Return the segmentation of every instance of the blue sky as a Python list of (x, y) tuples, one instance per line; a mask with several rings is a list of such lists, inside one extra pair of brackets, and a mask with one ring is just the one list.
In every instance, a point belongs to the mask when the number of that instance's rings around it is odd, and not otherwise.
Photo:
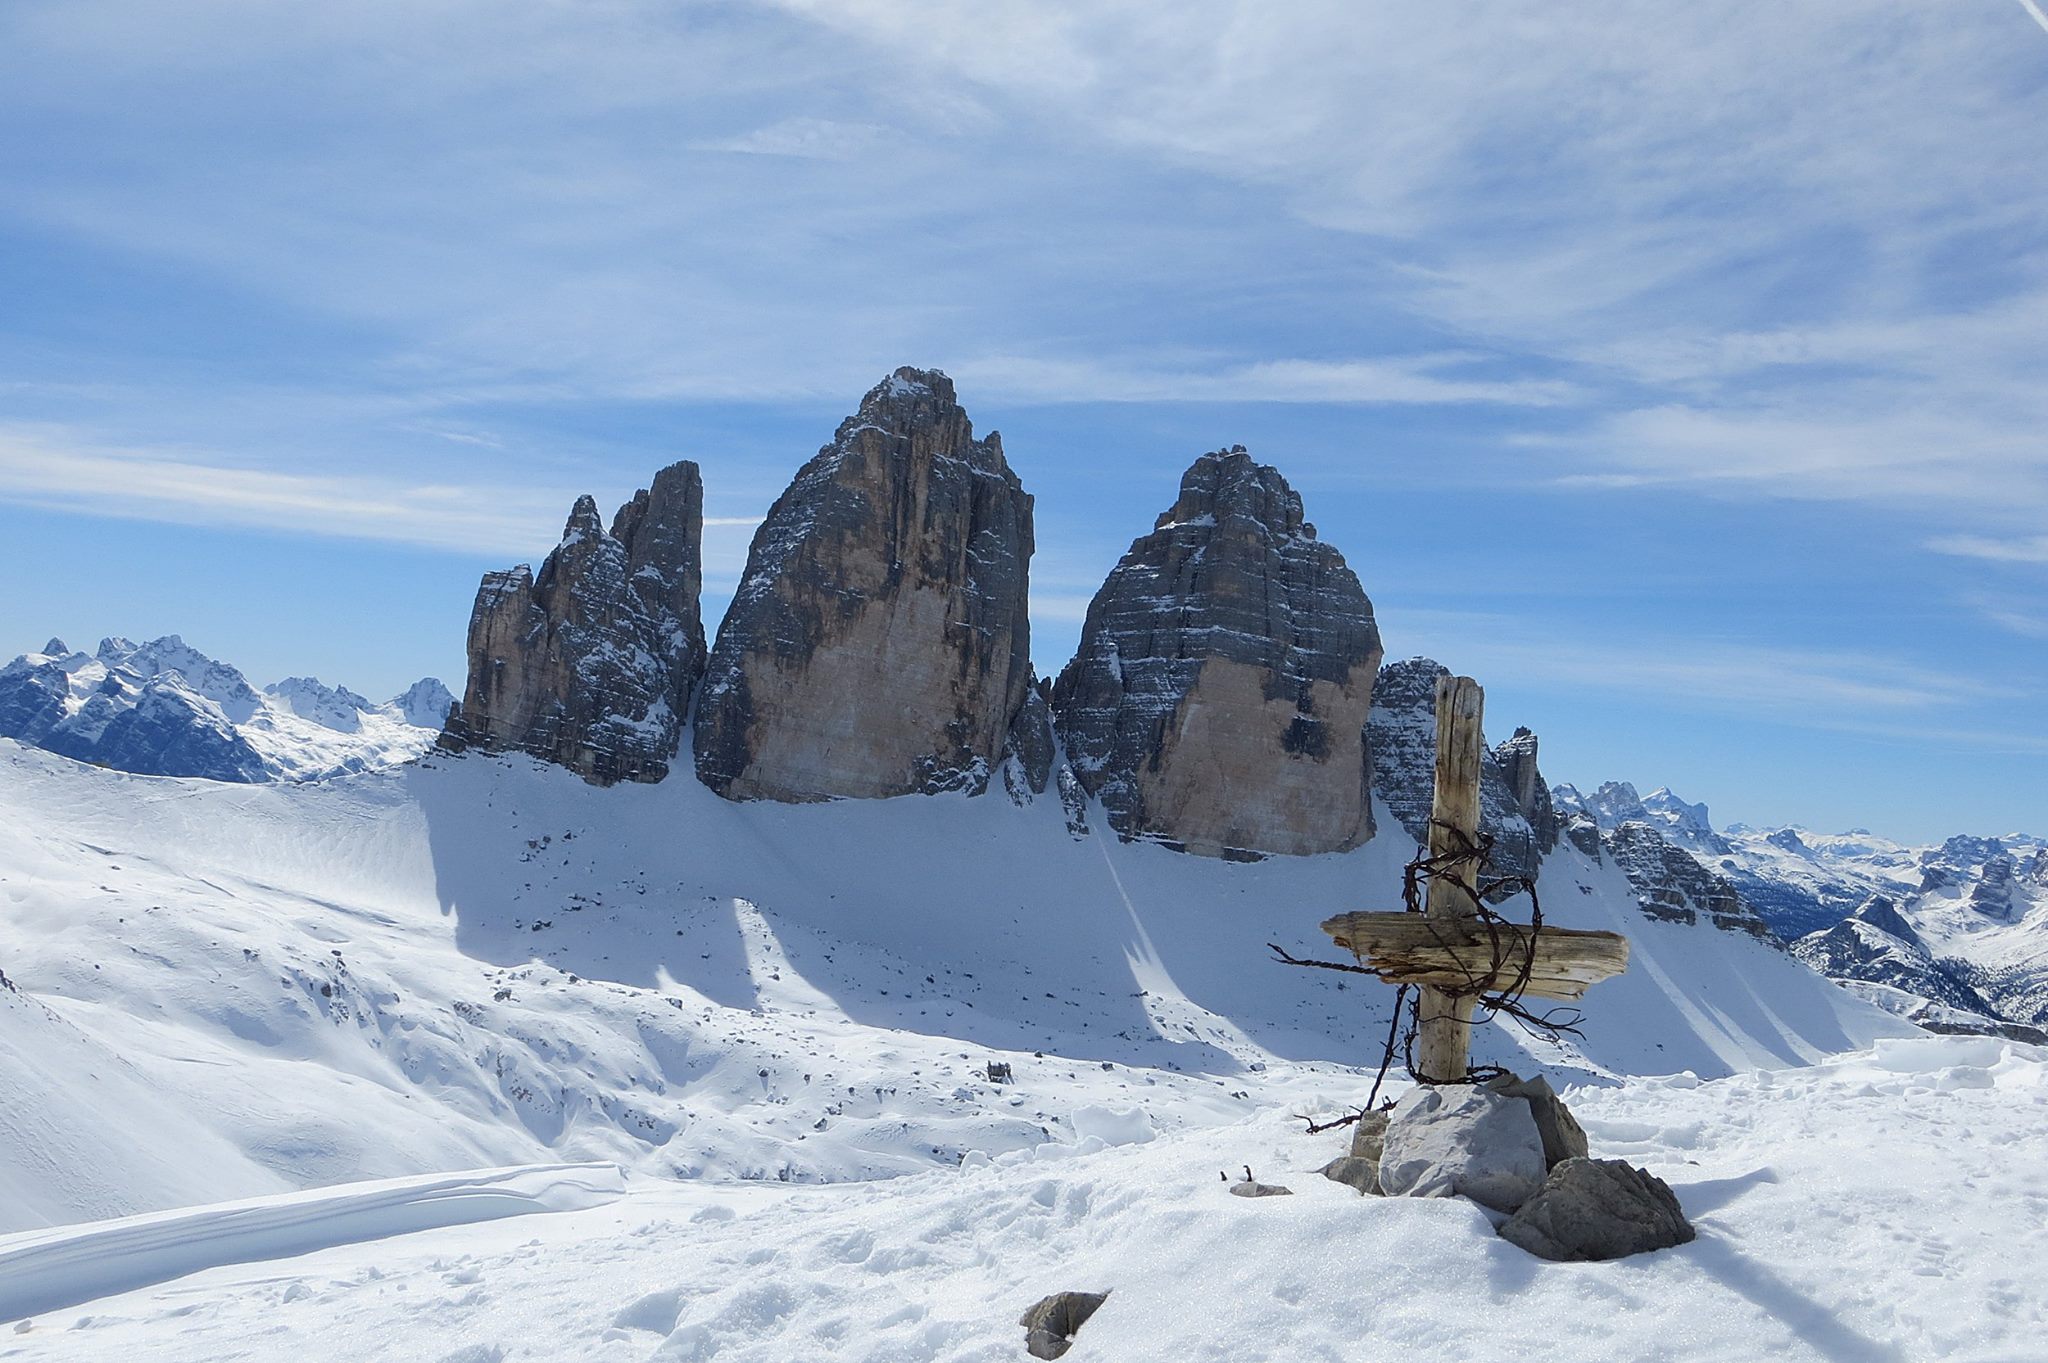
[(1038, 499), (1033, 640), (1043, 670), (1065, 661), (1088, 595), (1201, 450), (1239, 442), (1286, 471), (1373, 596), (1391, 657), (1427, 652), (1488, 685), (1490, 728), (1536, 727), (1551, 779), (1669, 784), (1726, 820), (1867, 828), (1908, 839), (2048, 824), (2048, 23), (2026, 0), (1686, 5), (1035, 4), (356, 0), (348, 5), (17, 0), (0, 11), (0, 474), (0, 650), (174, 631), (264, 680), (304, 671), (382, 695), (429, 671), (455, 683), (477, 573), (544, 553), (578, 491), (612, 505), (674, 457), (705, 468), (710, 621), (742, 564), (751, 523), (866, 388), (899, 363), (944, 367)]

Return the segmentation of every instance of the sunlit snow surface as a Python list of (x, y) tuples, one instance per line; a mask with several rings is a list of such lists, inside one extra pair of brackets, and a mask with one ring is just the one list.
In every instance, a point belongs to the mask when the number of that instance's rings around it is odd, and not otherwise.
[[(1070, 1356), (1078, 1360), (1358, 1360), (1402, 1357), (1741, 1360), (2035, 1360), (2048, 1322), (2042, 1131), (2048, 1124), (2048, 1071), (2039, 1052), (1981, 1039), (1926, 1038), (1795, 1070), (1700, 1082), (1684, 1077), (1574, 1093), (1596, 1153), (1641, 1161), (1672, 1183), (1700, 1229), (1695, 1244), (1611, 1265), (1547, 1265), (1496, 1238), (1481, 1212), (1464, 1202), (1366, 1199), (1311, 1172), (1341, 1138), (1307, 1138), (1279, 1111), (1118, 1147), (1050, 1145), (959, 1170), (833, 1188), (647, 1182), (608, 1207), (388, 1238), (259, 1265), (225, 1268), (34, 1319), (25, 1334), (0, 1335), (0, 1358), (559, 1360), (1013, 1360), (1023, 1357), (1016, 1314), (1051, 1290), (1113, 1289)], [(1218, 1174), (1246, 1163), (1298, 1195), (1252, 1201), (1226, 1196)]]
[[(1291, 1115), (1362, 1099), (1391, 992), (1269, 962), (1264, 943), (1326, 954), (1316, 923), (1334, 910), (1394, 906), (1407, 846), (1388, 833), (1354, 854), (1237, 865), (1068, 835), (1056, 800), (1018, 809), (999, 795), (799, 806), (728, 805), (687, 779), (601, 791), (524, 759), (460, 758), (315, 785), (253, 786), (122, 776), (0, 741), (0, 966), (18, 987), (0, 1000), (0, 1232), (377, 1179), (569, 1160), (620, 1164), (633, 1190), (613, 1207), (398, 1236), (256, 1267), (230, 1267), (47, 1314), (0, 1344), (42, 1357), (404, 1358), (1017, 1358), (1016, 1314), (1046, 1290), (1117, 1287), (1074, 1358), (1359, 1358), (1358, 1341), (1465, 1340), (1482, 1320), (1507, 1353), (1569, 1322), (1593, 1357), (1641, 1357), (1650, 1340), (1693, 1339), (1706, 1357), (1927, 1357), (1940, 1340), (2026, 1326), (2038, 1304), (2042, 1116), (2038, 1062), (1987, 1043), (1913, 1040), (1873, 1061), (1827, 1059), (1912, 1030), (1743, 935), (1643, 919), (1620, 876), (1561, 850), (1542, 879), (1550, 920), (1629, 933), (1632, 968), (1593, 992), (1584, 1041), (1559, 1049), (1494, 1029), (1479, 1051), (1572, 1083), (1598, 1152), (1650, 1163), (1703, 1215), (1700, 1245), (1615, 1268), (1544, 1267), (1506, 1245), (1465, 1205), (1367, 1203), (1310, 1175), (1342, 1137), (1303, 1138)], [(1222, 1195), (1219, 1170), (1294, 1184), (1297, 1198), (1251, 1202)], [(1697, 1087), (1615, 1076), (1749, 1071), (1780, 1068)], [(1966, 1290), (1993, 1306), (1934, 1312), (1936, 1294)], [(1852, 1351), (1911, 1327), (1918, 1342), (1895, 1354)], [(1946, 1244), (1945, 1281), (1914, 1276)], [(988, 1061), (1009, 1062), (1017, 1082), (989, 1084)]]

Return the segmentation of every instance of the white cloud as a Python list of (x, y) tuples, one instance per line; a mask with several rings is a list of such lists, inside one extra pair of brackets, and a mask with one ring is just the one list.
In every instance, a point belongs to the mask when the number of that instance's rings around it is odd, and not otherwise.
[(2048, 564), (2048, 535), (2008, 538), (1972, 535), (1955, 535), (1935, 539), (1928, 542), (1928, 547), (1938, 553), (2000, 562), (2030, 564)]
[[(277, 472), (204, 461), (186, 452), (95, 444), (59, 427), (0, 426), (0, 500), (96, 515), (389, 542), (457, 552), (532, 556), (553, 542), (574, 493), (376, 477)], [(706, 528), (747, 528), (759, 523), (759, 517), (705, 517)], [(731, 557), (730, 547), (720, 543), (713, 557)]]
[(1253, 363), (1169, 366), (999, 356), (962, 361), (953, 367), (953, 377), (1008, 402), (1251, 402), (1395, 405), (1432, 404), (1492, 404), (1540, 407), (1570, 403), (1583, 395), (1579, 387), (1563, 381), (1477, 377), (1475, 357), (1461, 353), (1334, 361), (1274, 360)]

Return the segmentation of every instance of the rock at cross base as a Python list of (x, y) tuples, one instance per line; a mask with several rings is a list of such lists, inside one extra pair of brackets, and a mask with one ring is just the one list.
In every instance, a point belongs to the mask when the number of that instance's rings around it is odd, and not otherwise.
[(1498, 1211), (1512, 1212), (1539, 1191), (1546, 1174), (1542, 1139), (1528, 1102), (1475, 1087), (1419, 1087), (1403, 1097), (1388, 1120), (1379, 1167), (1379, 1185), (1388, 1196), (1462, 1196)]
[(1327, 1178), (1354, 1188), (1364, 1195), (1379, 1195), (1383, 1192), (1379, 1183), (1378, 1170), (1389, 1114), (1385, 1109), (1365, 1112), (1352, 1127), (1348, 1154), (1333, 1160), (1319, 1171)]
[(1688, 1243), (1697, 1237), (1669, 1186), (1652, 1174), (1619, 1160), (1599, 1161), (1586, 1158), (1567, 1159), (1551, 1171), (1542, 1188), (1498, 1229), (1501, 1237), (1539, 1257), (1555, 1261), (1603, 1261)]
[(1027, 1331), (1027, 1350), (1033, 1358), (1058, 1359), (1066, 1353), (1071, 1343), (1071, 1338), (1106, 1300), (1109, 1293), (1069, 1292), (1054, 1293), (1042, 1299), (1023, 1314), (1019, 1322)]
[(1376, 1165), (1383, 1151), (1384, 1140), (1390, 1114), (1387, 1110), (1381, 1109), (1365, 1113), (1358, 1122), (1353, 1125), (1349, 1153), (1352, 1157), (1369, 1159)]
[(1521, 1098), (1527, 1101), (1541, 1137), (1546, 1169), (1552, 1168), (1567, 1159), (1588, 1157), (1589, 1149), (1585, 1133), (1562, 1100), (1542, 1075), (1526, 1080), (1508, 1074), (1487, 1083), (1487, 1089), (1504, 1096)]
[(1353, 1156), (1341, 1156), (1327, 1163), (1320, 1171), (1325, 1178), (1354, 1188), (1363, 1195), (1378, 1195), (1381, 1191), (1378, 1181), (1377, 1161)]

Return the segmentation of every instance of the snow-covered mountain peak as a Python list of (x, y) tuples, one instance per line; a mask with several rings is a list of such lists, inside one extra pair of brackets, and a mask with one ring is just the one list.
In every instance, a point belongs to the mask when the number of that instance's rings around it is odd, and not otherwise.
[(339, 732), (351, 733), (360, 731), (363, 713), (375, 708), (372, 702), (343, 687), (330, 687), (311, 677), (289, 677), (264, 689), (273, 702), (282, 706), (298, 716)]
[(424, 679), (401, 696), (379, 706), (348, 690), (298, 676), (258, 693), (239, 670), (194, 648), (176, 634), (139, 644), (118, 636), (107, 637), (92, 654), (67, 649), (63, 640), (52, 638), (41, 653), (24, 653), (0, 670), (0, 734), (81, 761), (145, 775), (190, 776), (233, 782), (310, 779), (384, 767), (411, 759), (429, 747), (452, 701), (438, 680)]
[(437, 678), (427, 677), (419, 680), (392, 701), (408, 723), (421, 728), (437, 730), (443, 726), (456, 702), (447, 687)]

